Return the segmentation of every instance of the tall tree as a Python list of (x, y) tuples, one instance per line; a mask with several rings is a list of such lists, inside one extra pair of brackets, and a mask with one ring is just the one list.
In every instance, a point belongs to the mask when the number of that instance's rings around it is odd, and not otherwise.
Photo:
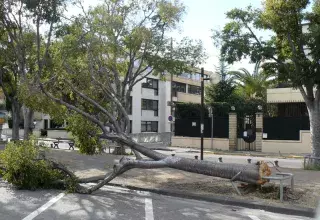
[(220, 77), (221, 81), (226, 81), (227, 79), (228, 74), (229, 70), (229, 66), (225, 60), (225, 58), (221, 55), (220, 54), (219, 61), (219, 65), (217, 66), (215, 66), (215, 71)]
[[(13, 125), (14, 129), (13, 136), (16, 136), (18, 119), (18, 115), (20, 112), (20, 108), (22, 105), (24, 118), (24, 139), (28, 138), (33, 128), (33, 110), (28, 107), (26, 103), (19, 103), (18, 95), (19, 87), (22, 85), (28, 85), (26, 90), (35, 92), (36, 88), (32, 76), (40, 74), (41, 76), (44, 66), (50, 44), (52, 31), (55, 23), (59, 22), (59, 16), (63, 7), (65, 0), (57, 0), (49, 1), (45, 0), (31, 1), (19, 0), (15, 1), (5, 0), (0, 2), (0, 25), (2, 29), (2, 45), (6, 46), (0, 48), (4, 51), (8, 51), (13, 60), (7, 60), (7, 63), (3, 63), (1, 75), (8, 74), (8, 71), (12, 73), (12, 79), (15, 87), (15, 91), (11, 93), (13, 118)], [(45, 25), (49, 27), (47, 31), (48, 33), (46, 37), (40, 34), (41, 27), (45, 29)], [(39, 48), (41, 44), (45, 44), (44, 49)], [(9, 93), (7, 93), (7, 98), (10, 98)]]
[[(263, 59), (271, 62), (266, 66), (270, 70), (272, 69), (277, 72), (280, 79), (288, 81), (295, 87), (299, 89), (307, 106), (310, 119), (310, 127), (313, 156), (320, 157), (320, 66), (319, 62), (320, 58), (320, 23), (319, 2), (315, 1), (311, 11), (306, 10), (311, 1), (307, 0), (289, 0), (285, 1), (269, 0), (263, 0), (262, 10), (249, 7), (244, 10), (240, 9), (233, 9), (227, 13), (227, 18), (231, 20), (224, 28), (221, 32), (216, 32), (214, 38), (218, 39), (222, 44), (221, 52), (224, 54), (228, 62), (231, 63), (238, 61), (245, 57), (250, 57), (253, 62)], [(258, 32), (266, 30), (274, 34), (270, 37), (259, 37)]]

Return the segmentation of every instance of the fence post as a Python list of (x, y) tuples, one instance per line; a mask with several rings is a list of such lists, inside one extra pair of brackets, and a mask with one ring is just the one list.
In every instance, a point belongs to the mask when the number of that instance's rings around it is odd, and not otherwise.
[(262, 150), (263, 133), (263, 113), (261, 112), (257, 112), (256, 115), (256, 142), (255, 140), (256, 144), (256, 151), (261, 152)]
[(229, 151), (235, 151), (237, 147), (237, 114), (234, 112), (230, 112), (229, 115)]

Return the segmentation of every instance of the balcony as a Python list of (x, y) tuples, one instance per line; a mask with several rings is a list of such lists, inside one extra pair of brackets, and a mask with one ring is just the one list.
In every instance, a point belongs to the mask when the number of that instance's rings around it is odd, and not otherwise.
[[(177, 102), (194, 103), (201, 103), (201, 96), (199, 95), (192, 94), (180, 92), (176, 92), (176, 100)], [(175, 101), (174, 99), (173, 101)]]
[(304, 102), (303, 98), (299, 90), (291, 88), (277, 88), (273, 89), (268, 89), (267, 92), (267, 102), (270, 103), (291, 103)]

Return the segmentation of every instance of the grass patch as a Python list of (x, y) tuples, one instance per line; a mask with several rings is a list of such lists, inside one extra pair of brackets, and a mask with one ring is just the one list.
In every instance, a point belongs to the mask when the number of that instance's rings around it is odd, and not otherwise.
[(304, 170), (309, 170), (320, 171), (320, 164), (307, 164), (304, 168)]

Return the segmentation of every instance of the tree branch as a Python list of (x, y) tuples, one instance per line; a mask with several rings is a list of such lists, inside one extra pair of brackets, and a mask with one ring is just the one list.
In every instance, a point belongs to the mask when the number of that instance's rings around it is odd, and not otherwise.
[(121, 132), (121, 129), (118, 123), (114, 117), (104, 108), (98, 103), (83, 93), (81, 92), (77, 89), (67, 80), (64, 81), (67, 82), (67, 83), (75, 93), (76, 93), (82, 98), (90, 103), (104, 113), (109, 119), (112, 123), (116, 129), (117, 132)]
[(129, 170), (135, 168), (149, 169), (162, 168), (167, 167), (167, 165), (165, 161), (149, 161), (133, 160), (129, 158), (123, 157), (119, 162), (119, 164), (114, 165), (114, 167), (113, 172), (110, 173), (106, 175), (106, 176), (102, 181), (95, 185), (86, 189), (81, 189), (78, 193), (90, 194), (95, 191), (97, 190), (112, 180), (119, 175), (120, 175)]
[(48, 97), (55, 102), (62, 105), (66, 106), (68, 109), (73, 110), (82, 115), (91, 121), (99, 126), (104, 133), (108, 133), (108, 132), (102, 123), (94, 117), (86, 112), (83, 111), (75, 106), (68, 103), (62, 100), (55, 97), (51, 94), (45, 90), (42, 83), (40, 83), (40, 87), (42, 92)]

